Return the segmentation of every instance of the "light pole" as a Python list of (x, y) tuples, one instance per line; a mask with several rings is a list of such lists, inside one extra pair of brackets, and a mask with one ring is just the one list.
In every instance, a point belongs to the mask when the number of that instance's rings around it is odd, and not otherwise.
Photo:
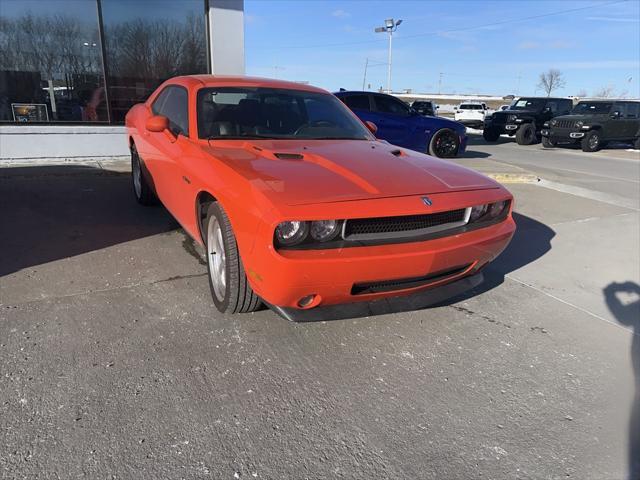
[(392, 58), (392, 39), (393, 31), (394, 33), (402, 22), (402, 20), (395, 21), (391, 18), (392, 19), (385, 19), (384, 26), (375, 28), (375, 32), (378, 33), (387, 32), (389, 40), (388, 53), (388, 61), (387, 84), (387, 93), (391, 94), (391, 80)]

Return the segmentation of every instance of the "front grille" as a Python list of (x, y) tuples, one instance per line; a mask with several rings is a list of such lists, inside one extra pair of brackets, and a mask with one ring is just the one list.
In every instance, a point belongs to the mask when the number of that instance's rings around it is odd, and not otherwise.
[(344, 240), (375, 236), (382, 238), (391, 235), (402, 234), (406, 233), (410, 235), (419, 231), (423, 231), (435, 227), (439, 227), (451, 224), (459, 224), (465, 222), (466, 209), (459, 209), (450, 211), (428, 214), (391, 217), (380, 217), (374, 218), (352, 219), (347, 220), (344, 229)]
[(495, 124), (505, 124), (507, 121), (508, 114), (500, 113), (494, 113), (492, 119), (492, 123)]
[(471, 264), (460, 266), (419, 277), (372, 282), (357, 283), (352, 286), (351, 295), (359, 295), (385, 292), (420, 287), (435, 283), (460, 274), (469, 268)]
[(556, 120), (554, 127), (558, 128), (573, 129), (575, 125), (575, 121), (571, 120)]

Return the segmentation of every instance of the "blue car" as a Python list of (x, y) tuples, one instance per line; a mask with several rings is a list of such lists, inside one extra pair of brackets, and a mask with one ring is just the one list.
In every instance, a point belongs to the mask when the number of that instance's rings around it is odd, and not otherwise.
[(439, 117), (427, 117), (419, 114), (402, 101), (390, 95), (378, 93), (358, 91), (341, 91), (334, 94), (342, 101), (363, 121), (372, 121), (377, 127), (376, 137), (392, 144), (438, 157), (445, 158), (455, 157), (465, 152), (467, 140), (466, 129), (461, 123)]

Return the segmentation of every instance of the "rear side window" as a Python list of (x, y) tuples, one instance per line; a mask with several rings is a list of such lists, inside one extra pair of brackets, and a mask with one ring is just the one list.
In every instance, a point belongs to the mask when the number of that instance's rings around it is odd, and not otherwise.
[(405, 116), (409, 115), (410, 111), (407, 105), (403, 102), (392, 97), (382, 96), (375, 96), (374, 98), (377, 111), (384, 113), (388, 113), (396, 115)]
[(188, 123), (188, 97), (187, 90), (182, 87), (174, 86), (169, 86), (162, 92), (154, 102), (152, 106), (152, 112), (156, 115), (162, 115), (168, 118), (171, 131), (175, 134), (181, 134), (188, 136), (189, 132)]
[(370, 111), (370, 104), (368, 95), (351, 95), (349, 96), (345, 96), (340, 98), (350, 109), (354, 109), (365, 110)]
[(636, 119), (640, 117), (640, 103), (627, 103), (626, 107), (626, 111), (625, 118), (627, 118)]

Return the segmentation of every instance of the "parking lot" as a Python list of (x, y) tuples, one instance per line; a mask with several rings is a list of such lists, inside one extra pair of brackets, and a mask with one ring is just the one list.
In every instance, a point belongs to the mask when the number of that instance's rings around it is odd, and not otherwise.
[(540, 145), (521, 147), (508, 137), (491, 146), (474, 134), (462, 164), (484, 159), (519, 167), (540, 177), (542, 182), (508, 184), (516, 200), (517, 235), (506, 251), (485, 272), (485, 282), (470, 294), (433, 307), (331, 322), (290, 323), (267, 309), (254, 314), (222, 316), (212, 305), (202, 253), (161, 207), (144, 208), (135, 204), (128, 175), (80, 166), (0, 169), (0, 431), (0, 477), (5, 478), (363, 478), (530, 478), (623, 479), (628, 473), (630, 414), (640, 361), (640, 155), (621, 147), (592, 154), (566, 149), (543, 151)]

